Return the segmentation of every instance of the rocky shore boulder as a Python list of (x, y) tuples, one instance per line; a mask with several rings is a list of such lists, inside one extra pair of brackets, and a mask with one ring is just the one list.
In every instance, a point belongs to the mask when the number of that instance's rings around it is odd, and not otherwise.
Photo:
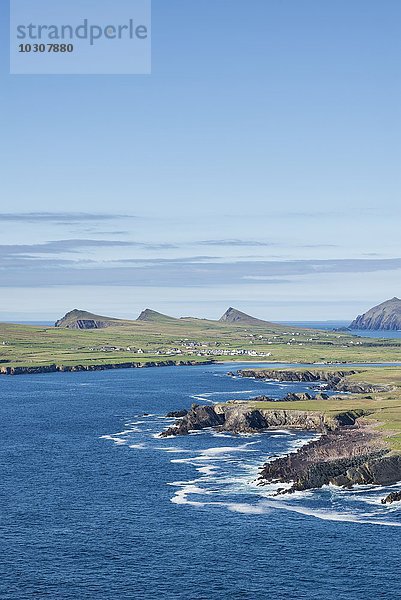
[(395, 502), (401, 502), (401, 491), (397, 491), (399, 492), (392, 492), (386, 497), (381, 500), (381, 503), (384, 504), (391, 504)]

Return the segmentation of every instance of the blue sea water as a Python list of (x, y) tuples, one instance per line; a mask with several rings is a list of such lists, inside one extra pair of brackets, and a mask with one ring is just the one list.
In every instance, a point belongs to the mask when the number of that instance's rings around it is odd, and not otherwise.
[[(349, 327), (351, 320), (347, 321), (302, 321), (280, 322), (283, 324), (298, 327), (332, 331), (336, 329), (344, 329)], [(379, 339), (401, 339), (401, 330), (350, 330), (346, 329), (346, 333), (357, 336)]]
[(180, 438), (158, 438), (158, 434), (171, 423), (163, 416), (170, 410), (189, 406), (194, 402), (212, 403), (220, 400), (248, 398), (263, 393), (279, 398), (292, 390), (308, 390), (308, 384), (286, 384), (227, 377), (226, 372), (242, 365), (226, 365), (56, 374), (0, 378), (0, 538), (0, 600), (57, 599), (65, 600), (120, 599), (157, 600), (251, 600), (274, 599), (341, 600), (392, 599), (400, 597), (400, 571), (401, 507), (380, 505), (380, 499), (390, 490), (361, 487), (349, 492), (334, 488), (274, 498), (272, 487), (257, 487), (255, 480), (264, 461), (293, 450), (311, 438), (313, 434), (278, 431), (250, 436), (235, 436), (207, 431)]

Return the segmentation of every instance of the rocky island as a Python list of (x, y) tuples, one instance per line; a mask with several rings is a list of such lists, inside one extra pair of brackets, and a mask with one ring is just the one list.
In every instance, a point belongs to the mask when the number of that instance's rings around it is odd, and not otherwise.
[(401, 299), (395, 297), (372, 308), (365, 313), (359, 316), (350, 324), (349, 329), (360, 330), (401, 330)]
[[(283, 457), (273, 459), (265, 464), (260, 473), (259, 484), (283, 483), (277, 494), (322, 487), (329, 484), (346, 487), (350, 487), (357, 484), (390, 485), (401, 481), (401, 428), (399, 418), (401, 414), (401, 373), (399, 369), (353, 370), (266, 370), (239, 371), (242, 376), (255, 376), (283, 381), (301, 381), (324, 382), (329, 390), (351, 391), (353, 395), (335, 395), (330, 398), (320, 393), (314, 396), (302, 394), (277, 400), (265, 397), (244, 401), (233, 401), (212, 406), (201, 406), (195, 405), (161, 435), (165, 437), (173, 435), (186, 435), (192, 431), (211, 427), (233, 433), (252, 433), (280, 428), (314, 432), (319, 435), (300, 449)], [(385, 500), (390, 503), (399, 499), (397, 495)]]

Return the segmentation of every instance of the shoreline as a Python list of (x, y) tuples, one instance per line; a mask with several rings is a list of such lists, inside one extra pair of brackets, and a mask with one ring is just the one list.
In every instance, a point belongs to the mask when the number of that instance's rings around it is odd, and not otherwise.
[(346, 377), (362, 373), (359, 371), (340, 372), (336, 371), (278, 371), (261, 369), (258, 373), (247, 371), (243, 375), (292, 382), (296, 381), (321, 382), (327, 384), (326, 389), (340, 392), (351, 392), (353, 396), (343, 396), (324, 399), (319, 394), (313, 398), (305, 398), (308, 394), (288, 394), (283, 400), (261, 397), (242, 402), (234, 401), (212, 406), (195, 405), (172, 426), (159, 435), (164, 437), (190, 434), (194, 430), (209, 428), (234, 434), (250, 434), (282, 428), (301, 431), (312, 431), (321, 434), (319, 438), (308, 443), (297, 451), (267, 462), (261, 468), (259, 484), (281, 483), (291, 487), (278, 489), (278, 494), (319, 488), (331, 484), (345, 488), (357, 485), (391, 485), (401, 482), (401, 451), (393, 448), (386, 437), (389, 432), (378, 428), (379, 422), (371, 418), (374, 413), (367, 402), (373, 397), (363, 395), (369, 393), (392, 393), (395, 387), (365, 382), (352, 382)]
[(171, 366), (223, 365), (242, 364), (246, 363), (253, 364), (279, 365), (300, 366), (311, 366), (316, 367), (323, 366), (343, 366), (356, 364), (365, 366), (376, 365), (379, 367), (383, 366), (401, 366), (401, 362), (351, 363), (336, 362), (328, 363), (293, 362), (287, 361), (261, 361), (231, 360), (223, 361), (212, 359), (207, 359), (201, 361), (191, 360), (181, 361), (168, 360), (158, 361), (150, 360), (145, 362), (131, 361), (120, 363), (108, 363), (84, 365), (80, 364), (72, 365), (61, 365), (54, 363), (49, 365), (17, 366), (8, 366), (0, 363), (0, 376), (9, 376), (28, 375), (69, 372), (81, 372), (86, 371), (90, 372), (121, 369), (148, 368)]
[(23, 367), (0, 367), (0, 376), (9, 376), (28, 375), (56, 373), (72, 372), (70, 373), (89, 371), (87, 372), (123, 369), (152, 368), (160, 367), (183, 366), (202, 366), (215, 364), (215, 361), (174, 361), (167, 361), (128, 362), (120, 363), (113, 363), (86, 365), (58, 365), (54, 364), (41, 366)]

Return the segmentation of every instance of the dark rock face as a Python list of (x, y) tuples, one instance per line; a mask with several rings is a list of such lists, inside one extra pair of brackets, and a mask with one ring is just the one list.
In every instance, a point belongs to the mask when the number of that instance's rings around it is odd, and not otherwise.
[(172, 366), (192, 366), (213, 364), (214, 360), (199, 361), (170, 361), (150, 361), (141, 363), (139, 362), (130, 362), (105, 364), (83, 365), (58, 365), (54, 364), (50, 365), (33, 367), (0, 367), (0, 375), (19, 375), (44, 373), (65, 372), (98, 371), (132, 368), (146, 368)]
[[(91, 320), (78, 320), (74, 323), (66, 325), (66, 329), (77, 329), (81, 330), (98, 329), (109, 327), (113, 324), (110, 322)], [(60, 326), (56, 324), (56, 327)]]
[(276, 482), (292, 484), (288, 492), (317, 488), (330, 484), (347, 487), (357, 484), (371, 484), (384, 485), (395, 482), (401, 479), (401, 456), (391, 454), (389, 450), (381, 445), (380, 439), (376, 434), (355, 428), (344, 428), (333, 433), (329, 433), (308, 444), (296, 452), (268, 463), (263, 467), (260, 478), (260, 485)]
[(173, 435), (186, 435), (192, 430), (197, 430), (210, 427), (215, 427), (224, 424), (224, 415), (222, 414), (218, 415), (212, 406), (203, 406), (193, 405), (189, 412), (172, 427), (168, 428), (166, 431), (162, 432), (161, 437), (167, 437)]
[(284, 427), (295, 429), (322, 432), (333, 431), (345, 424), (354, 424), (358, 415), (350, 412), (335, 417), (327, 418), (323, 415), (316, 413), (304, 411), (249, 408), (240, 404), (229, 404), (214, 406), (202, 406), (194, 405), (188, 413), (160, 435), (164, 437), (175, 435), (186, 435), (192, 430), (196, 430), (213, 427), (223, 431), (229, 431), (233, 433), (252, 433), (272, 428), (280, 428)]
[(359, 315), (350, 325), (350, 329), (371, 330), (401, 330), (401, 300), (395, 296), (394, 298), (374, 307), (362, 315)]
[(392, 390), (392, 386), (377, 384), (373, 384), (366, 382), (359, 382), (349, 381), (345, 379), (337, 383), (333, 388), (335, 390), (341, 392), (346, 392), (359, 394), (363, 394), (383, 392), (387, 392)]
[(391, 492), (387, 497), (382, 499), (381, 502), (383, 504), (391, 504), (395, 502), (400, 502), (401, 500), (401, 492)]
[(249, 377), (259, 379), (267, 379), (285, 382), (317, 382), (321, 381), (330, 383), (330, 385), (337, 385), (344, 377), (356, 374), (361, 371), (353, 370), (343, 371), (303, 370), (295, 371), (270, 369), (268, 370), (262, 369), (254, 370), (248, 369), (238, 370), (238, 374), (242, 377)]
[(120, 325), (122, 321), (108, 317), (104, 317), (78, 309), (74, 309), (68, 313), (61, 319), (55, 323), (55, 327), (60, 328), (83, 330), (106, 328), (112, 326)]
[(174, 411), (167, 413), (166, 417), (169, 418), (181, 418), (187, 415), (188, 413), (188, 411), (184, 409), (179, 411)]
[(234, 433), (250, 433), (277, 428), (283, 428), (317, 432), (322, 434), (320, 438), (309, 443), (296, 452), (263, 465), (259, 481), (260, 485), (279, 482), (290, 486), (285, 493), (321, 487), (330, 484), (347, 487), (357, 484), (389, 485), (401, 481), (401, 454), (392, 453), (384, 444), (379, 434), (364, 427), (357, 427), (357, 419), (363, 415), (363, 411), (349, 411), (332, 417), (308, 411), (288, 410), (260, 409), (234, 403), (225, 405), (209, 406), (193, 405), (190, 411), (172, 426), (162, 433), (162, 437), (188, 434), (192, 431), (212, 427), (220, 431), (228, 431)]
[(270, 370), (245, 370), (237, 371), (241, 377), (249, 377), (259, 379), (267, 379), (279, 381), (302, 382), (326, 382), (329, 389), (336, 391), (354, 393), (363, 393), (384, 392), (391, 391), (391, 386), (367, 383), (368, 382), (352, 381), (347, 378), (361, 372), (357, 370), (341, 371), (312, 371), (308, 370), (302, 371)]
[[(315, 397), (306, 392), (304, 393), (294, 393), (290, 392), (283, 398), (277, 399), (266, 396), (259, 396), (251, 400), (254, 402), (286, 402), (305, 401), (314, 399)], [(330, 397), (325, 394), (318, 394), (315, 399), (327, 399)]]

